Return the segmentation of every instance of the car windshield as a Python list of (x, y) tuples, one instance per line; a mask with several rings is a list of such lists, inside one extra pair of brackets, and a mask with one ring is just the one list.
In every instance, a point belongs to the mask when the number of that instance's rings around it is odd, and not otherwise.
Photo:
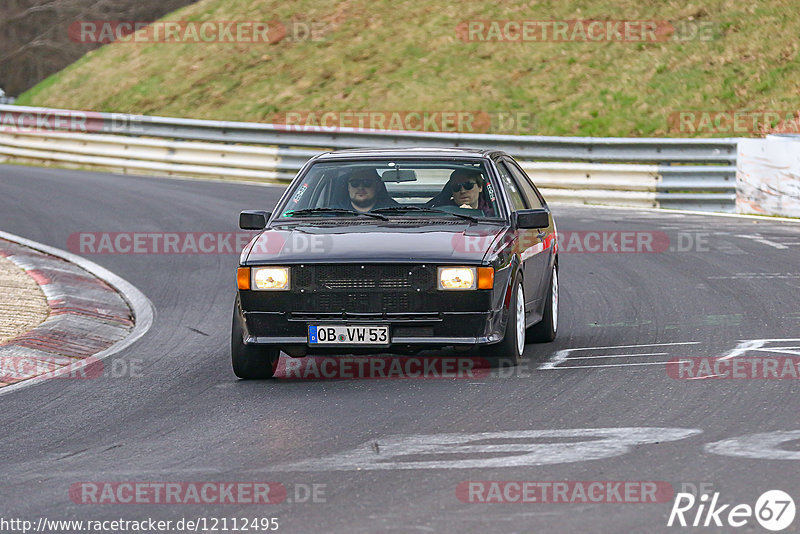
[(476, 218), (499, 218), (501, 214), (495, 188), (482, 161), (390, 160), (371, 160), (356, 162), (321, 162), (314, 164), (301, 181), (296, 184), (281, 212), (281, 218), (358, 216), (365, 213), (387, 217), (448, 218), (455, 216), (469, 220)]

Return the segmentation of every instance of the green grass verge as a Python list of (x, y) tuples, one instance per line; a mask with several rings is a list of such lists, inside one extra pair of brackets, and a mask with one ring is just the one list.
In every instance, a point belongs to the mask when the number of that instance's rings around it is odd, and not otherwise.
[[(796, 17), (797, 0), (762, 0), (755, 5), (732, 0), (706, 0), (703, 6), (670, 0), (555, 0), (532, 3), (515, 0), (500, 3), (349, 0), (334, 2), (315, 0), (203, 0), (164, 19), (208, 21), (314, 21), (326, 23), (322, 41), (281, 41), (275, 44), (150, 44), (118, 43), (98, 49), (21, 96), (17, 103), (75, 109), (211, 119), (272, 122), (277, 114), (292, 111), (452, 111), (516, 112), (530, 115), (530, 126), (506, 132), (545, 135), (630, 136), (742, 136), (741, 132), (711, 134), (672, 130), (667, 119), (674, 112), (690, 110), (800, 110), (800, 41), (800, 17)], [(663, 20), (713, 23), (717, 31), (713, 39), (648, 43), (600, 42), (464, 42), (455, 31), (459, 22), (474, 20), (504, 20)]]

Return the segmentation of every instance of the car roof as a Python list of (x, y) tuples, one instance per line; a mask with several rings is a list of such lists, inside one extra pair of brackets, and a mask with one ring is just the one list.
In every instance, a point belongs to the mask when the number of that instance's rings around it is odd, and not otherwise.
[(351, 149), (328, 152), (317, 156), (316, 160), (356, 159), (363, 158), (367, 159), (376, 158), (401, 158), (416, 157), (427, 158), (431, 157), (460, 158), (487, 158), (496, 153), (503, 153), (497, 150), (462, 147), (443, 148), (431, 147), (413, 148), (387, 148), (365, 149)]

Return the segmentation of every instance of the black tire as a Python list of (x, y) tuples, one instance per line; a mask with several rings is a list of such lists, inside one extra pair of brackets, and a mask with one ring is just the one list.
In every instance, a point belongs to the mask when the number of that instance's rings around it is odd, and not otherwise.
[[(517, 277), (509, 308), (509, 316), (503, 340), (499, 343), (484, 347), (481, 352), (490, 363), (491, 367), (514, 367), (520, 364), (523, 356), (525, 341), (525, 318), (524, 293), (521, 280)], [(520, 328), (519, 317), (522, 312), (522, 322)], [(521, 302), (521, 307), (517, 305)]]
[(548, 287), (547, 296), (542, 320), (528, 329), (527, 336), (528, 341), (534, 343), (552, 342), (556, 337), (558, 324), (558, 290), (559, 292), (557, 267), (554, 265), (552, 270)]
[(245, 345), (243, 341), (243, 330), (239, 310), (238, 298), (233, 315), (231, 338), (231, 354), (233, 371), (236, 376), (243, 379), (265, 379), (273, 377), (277, 368), (280, 355), (279, 349)]

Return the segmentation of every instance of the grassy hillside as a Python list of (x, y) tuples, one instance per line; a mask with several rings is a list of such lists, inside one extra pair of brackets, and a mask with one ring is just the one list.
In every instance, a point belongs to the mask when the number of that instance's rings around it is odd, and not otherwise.
[[(669, 114), (686, 110), (800, 110), (800, 24), (796, 0), (762, 0), (753, 5), (736, 0), (705, 0), (701, 2), (621, 0), (577, 0), (482, 2), (441, 2), (354, 0), (328, 2), (321, 0), (203, 0), (168, 16), (165, 20), (324, 22), (322, 40), (293, 41), (285, 39), (273, 44), (148, 44), (118, 43), (99, 48), (22, 96), (18, 103), (77, 109), (230, 120), (270, 122), (280, 113), (295, 111), (441, 111), (528, 112), (534, 118), (525, 133), (547, 135), (648, 136), (689, 136), (669, 129)], [(710, 23), (715, 29), (714, 39), (658, 42), (464, 42), (455, 31), (459, 22), (474, 20), (661, 20)]]

